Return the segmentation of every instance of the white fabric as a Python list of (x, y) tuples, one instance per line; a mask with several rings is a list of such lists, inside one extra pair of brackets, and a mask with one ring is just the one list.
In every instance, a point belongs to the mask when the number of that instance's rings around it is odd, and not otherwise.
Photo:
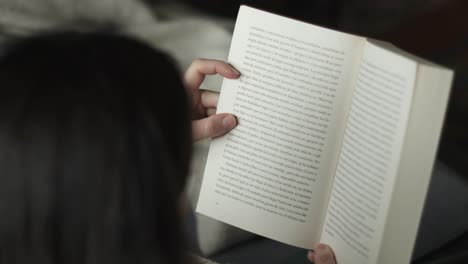
[(153, 16), (150, 11), (144, 5), (139, 2), (130, 0), (81, 0), (77, 1), (67, 0), (0, 0), (0, 24), (3, 30), (15, 33), (26, 34), (48, 29), (59, 28), (90, 29), (111, 24), (122, 27), (153, 23), (154, 21)]
[[(54, 29), (92, 30), (113, 26), (129, 34), (137, 37), (156, 47), (167, 51), (174, 57), (181, 70), (185, 70), (195, 58), (206, 58), (226, 60), (230, 44), (231, 34), (226, 28), (227, 23), (232, 28), (233, 22), (228, 22), (221, 20), (214, 21), (213, 17), (207, 18), (181, 6), (165, 6), (156, 8), (157, 17), (141, 2), (134, 0), (0, 0), (0, 33), (23, 35)], [(254, 235), (203, 216), (197, 216), (200, 247), (205, 255), (211, 255), (233, 244), (249, 238)], [(204, 141), (196, 144), (192, 165), (192, 175), (188, 189), (188, 197), (195, 208), (202, 179), (209, 142)], [(219, 90), (222, 80), (218, 78), (208, 78), (202, 86), (208, 89)]]

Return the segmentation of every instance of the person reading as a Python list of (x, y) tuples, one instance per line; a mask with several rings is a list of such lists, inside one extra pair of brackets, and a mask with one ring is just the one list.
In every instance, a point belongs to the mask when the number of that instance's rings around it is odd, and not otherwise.
[[(30, 37), (12, 43), (0, 58), (0, 85), (2, 92), (0, 99), (0, 263), (16, 264), (35, 263), (91, 264), (96, 263), (193, 263), (200, 261), (190, 256), (184, 229), (184, 189), (188, 175), (192, 141), (224, 134), (236, 125), (234, 116), (227, 114), (214, 114), (218, 95), (200, 92), (198, 88), (206, 74), (220, 74), (228, 78), (237, 78), (239, 73), (222, 61), (196, 60), (181, 80), (179, 73), (168, 56), (138, 41), (127, 37), (105, 33), (83, 33), (63, 32)], [(334, 263), (331, 249), (321, 244), (309, 257), (317, 263)]]

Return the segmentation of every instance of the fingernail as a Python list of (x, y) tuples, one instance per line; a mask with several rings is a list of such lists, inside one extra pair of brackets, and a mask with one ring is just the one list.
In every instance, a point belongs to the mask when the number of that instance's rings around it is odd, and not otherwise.
[(313, 251), (309, 251), (308, 254), (308, 256), (307, 256), (309, 260), (309, 261), (314, 262), (315, 262), (315, 255)]
[(228, 128), (232, 128), (236, 126), (237, 124), (237, 119), (232, 115), (227, 115), (227, 116), (223, 118), (222, 122), (224, 127), (230, 129)]
[(228, 66), (230, 67), (231, 71), (237, 75), (240, 75), (240, 72), (234, 68), (231, 64), (227, 63)]

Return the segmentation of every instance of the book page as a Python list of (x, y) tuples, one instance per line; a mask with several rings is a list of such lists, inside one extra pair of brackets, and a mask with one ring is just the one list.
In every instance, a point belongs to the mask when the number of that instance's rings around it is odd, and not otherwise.
[(325, 210), (324, 204), (328, 197), (343, 130), (345, 113), (352, 91), (350, 85), (360, 60), (364, 39), (332, 31), (246, 7), (241, 7), (228, 61), (242, 73), (240, 80), (224, 80), (217, 112), (235, 113), (239, 120), (239, 126), (226, 136), (212, 140), (197, 210), (200, 213), (255, 233), (290, 244), (310, 249), (318, 240)]
[(382, 238), (387, 214), (395, 181), (408, 120), (417, 70), (417, 64), (413, 61), (374, 45), (370, 43), (366, 43), (360, 68), (348, 116), (327, 213), (321, 241), (328, 244), (334, 249), (338, 263), (375, 263)]
[(420, 222), (432, 173), (438, 145), (454, 74), (453, 70), (444, 67), (415, 56), (385, 42), (369, 40), (375, 45), (404, 56), (418, 62), (418, 71), (405, 140), (400, 161), (397, 179), (395, 184), (386, 221), (385, 229), (377, 261), (380, 264), (407, 263), (411, 261)]
[(410, 263), (415, 243), (419, 225), (429, 185), (445, 114), (449, 97), (454, 71), (429, 63), (422, 62), (418, 67), (417, 83), (412, 102), (411, 113), (398, 173), (398, 178), (395, 185), (385, 227), (384, 236), (377, 261), (379, 264)]

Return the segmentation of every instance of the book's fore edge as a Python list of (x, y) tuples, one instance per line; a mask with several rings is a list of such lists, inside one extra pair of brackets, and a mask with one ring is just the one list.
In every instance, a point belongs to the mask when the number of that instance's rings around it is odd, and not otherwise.
[[(408, 121), (408, 125), (405, 132), (405, 138), (398, 168), (395, 184), (390, 197), (390, 203), (385, 222), (382, 239), (376, 257), (376, 263), (382, 264), (405, 263), (410, 263), (415, 244), (424, 206), (427, 198), (427, 193), (429, 186), (440, 140), (442, 126), (446, 116), (448, 103), (450, 97), (454, 71), (445, 67), (430, 63), (417, 63), (417, 73)], [(429, 153), (427, 161), (432, 162), (428, 170), (428, 175), (424, 178), (425, 182), (418, 181), (421, 192), (421, 203), (417, 205), (420, 208), (412, 208), (412, 212), (416, 211), (416, 219), (412, 219), (415, 230), (409, 230), (399, 232), (407, 235), (407, 240), (395, 239), (398, 241), (388, 242), (388, 234), (395, 235), (390, 229), (392, 213), (397, 201), (396, 193), (398, 188), (401, 184), (403, 180), (401, 173), (402, 168), (401, 166), (405, 151), (408, 147), (408, 142), (412, 139), (409, 135), (411, 131), (409, 125), (411, 121), (414, 121), (414, 112), (421, 109), (414, 109), (417, 105), (416, 100), (421, 101), (420, 95), (423, 83), (421, 83), (424, 77), (423, 75), (427, 75), (432, 71), (438, 71), (440, 79), (445, 78), (447, 79), (444, 89), (448, 90), (445, 95), (445, 97), (442, 102), (442, 113), (440, 113), (440, 118), (439, 123), (434, 126), (436, 130), (433, 134), (433, 142), (435, 146), (432, 153)], [(388, 250), (387, 244), (398, 249)], [(384, 251), (390, 253), (383, 254)], [(432, 89), (436, 89), (435, 85)], [(427, 71), (427, 74), (422, 73)], [(399, 203), (404, 205), (406, 203)]]
[(402, 56), (418, 63), (418, 64), (425, 65), (437, 68), (450, 70), (447, 67), (430, 61), (421, 57), (417, 56), (406, 51), (400, 48), (389, 42), (379, 40), (370, 38), (366, 38), (367, 42), (369, 43), (385, 49), (388, 51), (400, 56)]
[(350, 83), (350, 89), (352, 89), (351, 95), (348, 99), (346, 103), (347, 107), (345, 113), (344, 122), (345, 122), (342, 135), (341, 136), (338, 148), (335, 159), (333, 173), (330, 177), (331, 177), (329, 189), (327, 192), (327, 196), (325, 200), (325, 203), (323, 207), (322, 218), (319, 226), (320, 234), (320, 240), (323, 234), (326, 217), (329, 207), (332, 192), (335, 180), (338, 163), (339, 159), (341, 155), (342, 146), (348, 121), (349, 115), (351, 108), (352, 100), (353, 100), (357, 83), (359, 72), (362, 62), (366, 40), (367, 39), (363, 38), (361, 40), (362, 45), (359, 53), (360, 54), (356, 56), (355, 67), (352, 68), (355, 70), (353, 79)]
[[(199, 191), (199, 193), (195, 209), (195, 212), (203, 214), (209, 217), (212, 217), (210, 216), (205, 214), (200, 211), (199, 210), (202, 193), (203, 188), (205, 185), (207, 169), (210, 156), (211, 148), (213, 141), (214, 140), (211, 140), (209, 145), (203, 172), (202, 182)], [(234, 27), (233, 36), (231, 40), (227, 61), (229, 61), (231, 56), (232, 50), (232, 46), (235, 39), (236, 33), (236, 31), (238, 27), (237, 19), (236, 18), (236, 23)], [(220, 98), (227, 79), (223, 78), (220, 89)], [(219, 115), (220, 111), (218, 107), (215, 113)], [(237, 17), (238, 19), (239, 17), (241, 10), (239, 9)], [(221, 101), (218, 102), (221, 103)]]
[[(237, 33), (239, 29), (239, 20), (242, 10), (242, 5), (241, 8), (239, 8), (236, 19), (236, 24), (235, 22), (233, 33), (230, 44), (228, 56), (226, 60), (227, 63), (231, 63), (230, 61), (232, 56), (233, 50), (232, 48), (238, 34)], [(223, 78), (223, 81), (221, 85), (220, 94), (222, 91), (224, 86), (226, 81), (227, 81), (226, 78)], [(219, 113), (217, 109), (216, 113)]]

